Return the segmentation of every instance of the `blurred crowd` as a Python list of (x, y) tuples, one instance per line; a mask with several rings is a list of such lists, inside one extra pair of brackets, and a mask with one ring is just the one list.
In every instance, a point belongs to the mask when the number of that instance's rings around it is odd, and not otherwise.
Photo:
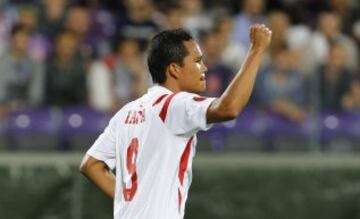
[(272, 42), (263, 62), (251, 101), (253, 105), (282, 115), (294, 122), (302, 122), (310, 112), (318, 110), (351, 111), (360, 111), (360, 3), (354, 0), (221, 0), (116, 0), (112, 1), (88, 0), (1, 0), (0, 8), (0, 118), (17, 109), (42, 106), (87, 105), (97, 110), (113, 112), (127, 102), (142, 95), (152, 83), (146, 64), (146, 53), (148, 41), (160, 30), (183, 27), (190, 31), (200, 44), (204, 54), (204, 60), (209, 69), (207, 75), (207, 95), (218, 96), (222, 93), (244, 60), (249, 44), (248, 27), (254, 23), (265, 23), (273, 30)]

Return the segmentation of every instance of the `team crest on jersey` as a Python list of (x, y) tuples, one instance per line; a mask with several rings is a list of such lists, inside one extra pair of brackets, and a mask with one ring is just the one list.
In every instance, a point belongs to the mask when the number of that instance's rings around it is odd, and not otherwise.
[(204, 97), (193, 97), (193, 100), (199, 102), (206, 100), (206, 98)]

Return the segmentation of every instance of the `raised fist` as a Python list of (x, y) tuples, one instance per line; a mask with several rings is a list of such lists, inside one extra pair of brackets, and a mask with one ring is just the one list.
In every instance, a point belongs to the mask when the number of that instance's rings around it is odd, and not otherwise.
[(250, 37), (251, 47), (258, 50), (263, 51), (269, 46), (271, 40), (272, 32), (270, 29), (263, 24), (255, 24), (250, 27)]

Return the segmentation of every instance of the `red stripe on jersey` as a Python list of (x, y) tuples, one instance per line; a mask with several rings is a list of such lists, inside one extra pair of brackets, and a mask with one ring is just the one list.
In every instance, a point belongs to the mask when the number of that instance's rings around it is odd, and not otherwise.
[(154, 106), (160, 103), (168, 94), (163, 94), (165, 95), (162, 95), (154, 102), (152, 106)]
[(176, 94), (177, 93), (174, 93), (170, 95), (166, 100), (161, 110), (159, 115), (162, 121), (165, 122), (166, 117), (169, 105), (172, 99)]
[(182, 155), (179, 168), (179, 175), (178, 175), (181, 185), (183, 185), (184, 177), (188, 164), (191, 148), (193, 137), (194, 136), (192, 136), (187, 143), (186, 147)]

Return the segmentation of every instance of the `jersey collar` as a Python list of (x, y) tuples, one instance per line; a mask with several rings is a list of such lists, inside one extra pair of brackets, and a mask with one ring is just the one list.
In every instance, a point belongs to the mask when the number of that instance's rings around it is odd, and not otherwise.
[(148, 93), (153, 92), (158, 92), (167, 94), (171, 94), (174, 93), (170, 90), (160, 85), (156, 84), (154, 86), (148, 89)]

